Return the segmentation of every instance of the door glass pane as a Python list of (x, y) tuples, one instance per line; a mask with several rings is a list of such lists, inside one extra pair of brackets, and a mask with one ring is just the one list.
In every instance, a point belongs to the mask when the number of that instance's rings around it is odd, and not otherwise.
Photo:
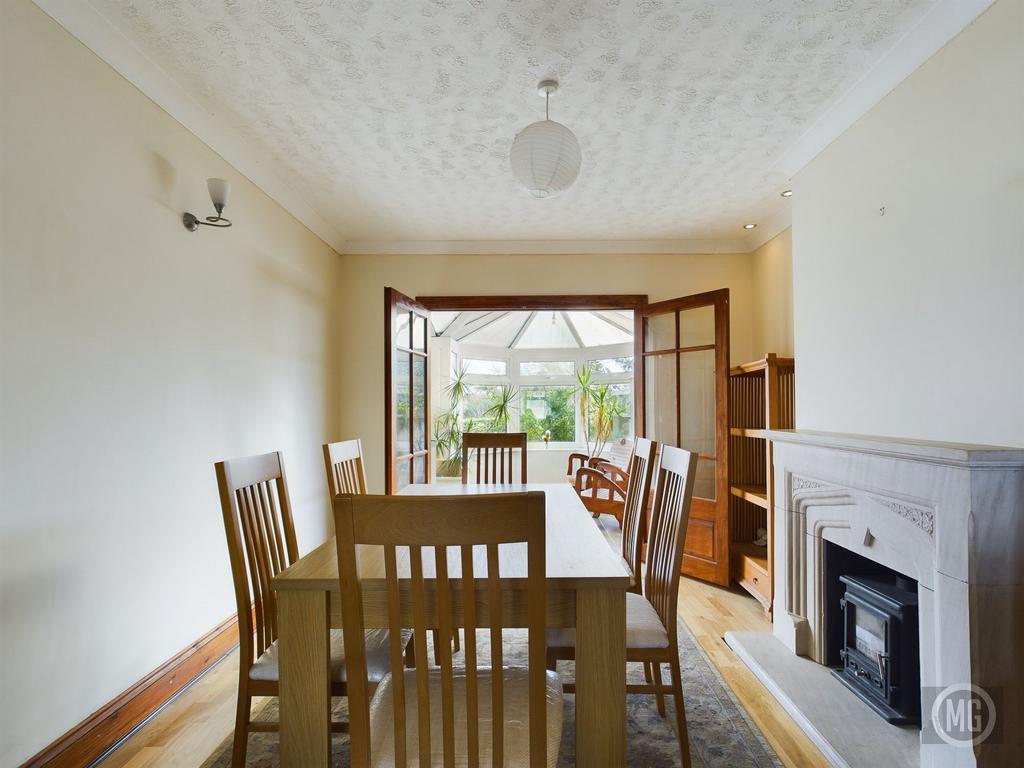
[(645, 351), (652, 351), (675, 348), (676, 313), (670, 311), (669, 313), (647, 317), (645, 323)]
[(395, 452), (396, 456), (405, 455), (411, 452), (410, 431), (410, 359), (412, 355), (406, 352), (396, 351), (394, 378), (396, 435)]
[(417, 314), (413, 314), (413, 349), (421, 351), (425, 351), (427, 342), (427, 321), (426, 317)]
[(410, 460), (408, 458), (397, 461), (396, 484), (395, 491), (400, 490), (410, 483)]
[(695, 495), (702, 498), (715, 499), (715, 493), (716, 418), (715, 377), (715, 349), (681, 353), (679, 362), (681, 423), (680, 447), (706, 458), (698, 462)]
[(419, 356), (412, 356), (413, 376), (413, 430), (412, 451), (418, 451), (426, 449), (426, 428), (427, 424), (426, 403), (426, 383), (427, 359)]
[(701, 346), (715, 343), (715, 306), (706, 306), (679, 312), (679, 329), (680, 347)]
[(716, 500), (716, 476), (717, 462), (712, 460), (703, 459), (699, 459), (696, 469), (696, 474), (694, 486), (694, 496), (712, 501)]
[(663, 443), (676, 445), (676, 379), (677, 367), (676, 354), (664, 354), (644, 357), (645, 373), (645, 413), (646, 417), (645, 432), (647, 438)]
[(427, 458), (425, 454), (414, 458), (413, 461), (413, 483), (426, 483), (426, 466)]
[(410, 348), (410, 312), (397, 308), (395, 322), (395, 345), (401, 347)]

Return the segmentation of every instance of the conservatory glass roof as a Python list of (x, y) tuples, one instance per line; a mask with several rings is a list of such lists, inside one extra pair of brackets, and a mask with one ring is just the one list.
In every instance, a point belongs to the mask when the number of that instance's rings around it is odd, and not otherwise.
[(567, 349), (631, 343), (633, 339), (633, 312), (625, 310), (562, 311), (497, 311), (431, 312), (431, 320), (434, 336), (451, 338), (459, 342), (513, 349)]

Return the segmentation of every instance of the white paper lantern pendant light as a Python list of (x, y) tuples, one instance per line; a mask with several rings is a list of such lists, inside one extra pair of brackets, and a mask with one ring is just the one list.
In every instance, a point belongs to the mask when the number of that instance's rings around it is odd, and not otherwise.
[(516, 135), (510, 151), (510, 158), (513, 174), (521, 185), (535, 198), (547, 198), (556, 196), (572, 185), (578, 176), (581, 164), (581, 152), (579, 143), (573, 132), (564, 125), (549, 119), (548, 110), (550, 95), (558, 89), (558, 81), (545, 79), (538, 84), (538, 94), (545, 98), (545, 119), (531, 124)]

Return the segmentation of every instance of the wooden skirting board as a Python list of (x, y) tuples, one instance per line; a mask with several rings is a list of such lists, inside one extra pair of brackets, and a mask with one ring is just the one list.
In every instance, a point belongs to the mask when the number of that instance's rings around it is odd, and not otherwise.
[(95, 712), (23, 764), (20, 768), (77, 768), (91, 764), (204, 672), (217, 663), (238, 644), (237, 616), (233, 615)]

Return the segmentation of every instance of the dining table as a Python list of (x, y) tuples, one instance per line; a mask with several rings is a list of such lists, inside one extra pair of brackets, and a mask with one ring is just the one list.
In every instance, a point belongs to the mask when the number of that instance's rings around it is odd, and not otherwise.
[[(626, 765), (626, 682), (625, 601), (632, 577), (620, 554), (611, 547), (570, 485), (564, 482), (484, 485), (445, 483), (407, 485), (398, 493), (406, 495), (454, 495), (541, 491), (545, 494), (546, 620), (548, 628), (576, 628), (575, 699), (575, 765), (613, 767)], [(331, 763), (331, 703), (329, 683), (329, 629), (341, 627), (341, 607), (336, 544), (333, 537), (286, 568), (271, 582), (278, 595), (280, 763), (287, 768), (327, 768)], [(509, 556), (501, 564), (502, 595), (502, 627), (526, 627), (526, 602), (515, 595), (526, 582), (525, 558)], [(387, 611), (365, 610), (368, 592), (386, 583), (380, 547), (361, 546), (358, 554), (367, 628), (387, 627)], [(484, 587), (478, 589), (477, 602), (486, 603)]]

